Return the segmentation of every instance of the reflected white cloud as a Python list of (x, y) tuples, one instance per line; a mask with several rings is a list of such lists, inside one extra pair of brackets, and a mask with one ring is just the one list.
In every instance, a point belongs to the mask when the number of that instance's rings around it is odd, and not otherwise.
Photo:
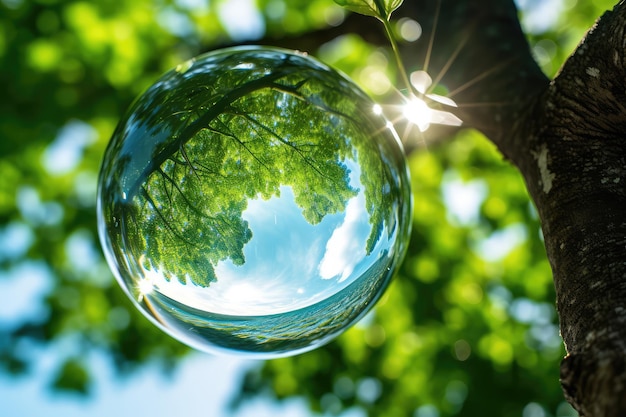
[(366, 212), (364, 198), (362, 194), (350, 200), (347, 205), (345, 218), (340, 227), (336, 228), (326, 245), (326, 251), (319, 265), (319, 272), (321, 277), (325, 279), (330, 279), (339, 276), (339, 282), (343, 281), (351, 275), (355, 267), (366, 255), (364, 242), (365, 243), (369, 229), (367, 222), (368, 217)]
[[(252, 239), (244, 247), (245, 264), (236, 266), (229, 260), (219, 262), (214, 268), (218, 279), (207, 288), (182, 285), (175, 276), (167, 280), (158, 271), (160, 267), (142, 271), (148, 282), (162, 294), (196, 309), (220, 314), (244, 316), (275, 314), (308, 306), (327, 298), (352, 282), (376, 259), (380, 248), (376, 248), (371, 256), (367, 256), (365, 245), (371, 229), (363, 192), (348, 201), (344, 212), (337, 214), (327, 214), (319, 224), (312, 225), (306, 221), (290, 187), (282, 186), (279, 197), (250, 200), (243, 215), (253, 233)], [(361, 170), (356, 169), (350, 173), (350, 182), (358, 187), (362, 186), (358, 178)]]
[[(214, 313), (245, 316), (273, 314), (305, 307), (326, 298), (337, 291), (336, 281), (319, 280), (318, 266), (324, 255), (324, 249), (333, 233), (345, 220), (343, 214), (328, 214), (318, 225), (310, 225), (303, 216), (301, 208), (294, 202), (294, 195), (290, 187), (283, 186), (280, 190), (280, 197), (273, 197), (268, 200), (258, 199), (250, 200), (242, 216), (248, 223), (253, 235), (244, 248), (245, 264), (236, 266), (229, 260), (220, 262), (214, 267), (218, 280), (207, 288), (195, 287), (191, 292), (189, 285), (181, 285), (176, 278), (169, 279), (152, 277), (154, 283), (162, 294), (197, 309)], [(366, 237), (370, 227), (360, 234)]]

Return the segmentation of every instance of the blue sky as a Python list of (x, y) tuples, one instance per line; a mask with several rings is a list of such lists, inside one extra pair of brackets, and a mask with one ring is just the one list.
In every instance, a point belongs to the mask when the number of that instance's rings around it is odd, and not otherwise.
[(149, 366), (139, 372), (126, 377), (116, 376), (104, 355), (89, 358), (95, 374), (94, 394), (86, 398), (71, 394), (57, 394), (46, 388), (52, 374), (50, 368), (55, 352), (39, 352), (36, 357), (36, 370), (28, 377), (12, 378), (0, 373), (0, 412), (3, 417), (28, 417), (49, 416), (77, 417), (88, 416), (93, 417), (178, 416), (193, 417), (197, 416), (208, 417), (299, 417), (308, 415), (302, 402), (297, 400), (278, 405), (266, 400), (255, 401), (245, 406), (237, 414), (231, 414), (227, 407), (236, 383), (247, 367), (254, 366), (255, 362), (226, 357), (215, 357), (198, 353), (183, 360), (173, 375), (167, 376), (155, 366)]

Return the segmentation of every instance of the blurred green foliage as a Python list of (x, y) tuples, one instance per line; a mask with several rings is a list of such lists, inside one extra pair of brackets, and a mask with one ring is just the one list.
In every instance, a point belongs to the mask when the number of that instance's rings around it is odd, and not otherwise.
[[(155, 329), (147, 320), (136, 313), (111, 276), (100, 253), (95, 220), (96, 179), (104, 150), (117, 122), (130, 103), (164, 71), (201, 52), (224, 45), (261, 38), (275, 40), (311, 36), (341, 24), (348, 14), (330, 0), (240, 0), (236, 1), (168, 0), (0, 0), (0, 83), (4, 91), (0, 106), (0, 284), (18, 289), (28, 265), (46, 280), (43, 310), (36, 299), (17, 317), (0, 317), (0, 365), (6, 373), (26, 373), (31, 365), (28, 345), (71, 343), (50, 386), (87, 393), (91, 379), (84, 352), (104, 350), (124, 373), (154, 359), (171, 368), (188, 349)], [(268, 362), (246, 377), (236, 403), (253, 395), (305, 396), (314, 411), (335, 414), (355, 408), (374, 416), (568, 416), (574, 413), (564, 404), (558, 382), (558, 365), (562, 352), (553, 304), (553, 289), (537, 220), (520, 177), (477, 132), (463, 131), (445, 144), (428, 144), (409, 157), (415, 199), (413, 235), (406, 260), (392, 286), (375, 312), (328, 347), (297, 357)], [(309, 52), (348, 74), (379, 100), (389, 100), (394, 76), (388, 47), (367, 43), (363, 33), (345, 33)], [(572, 0), (560, 2), (559, 16), (544, 29), (527, 31), (534, 53), (545, 72), (552, 76), (596, 17), (612, 5), (610, 1)], [(419, 26), (404, 18), (401, 7), (395, 15), (398, 33), (411, 40)], [(532, 28), (531, 12), (544, 2), (526, 0), (524, 27)], [(232, 18), (233, 7), (246, 11), (246, 26)], [(374, 19), (368, 30), (382, 31)], [(4, 301), (19, 295), (10, 293), (0, 294)]]

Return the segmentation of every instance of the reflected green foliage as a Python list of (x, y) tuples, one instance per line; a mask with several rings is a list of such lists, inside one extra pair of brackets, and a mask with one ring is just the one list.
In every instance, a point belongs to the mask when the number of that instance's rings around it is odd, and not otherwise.
[(101, 241), (110, 264), (124, 288), (145, 312), (181, 340), (202, 350), (227, 349), (270, 356), (291, 354), (322, 345), (367, 312), (379, 298), (405, 252), (410, 222), (411, 199), (407, 170), (399, 141), (382, 116), (374, 114), (374, 103), (353, 83), (310, 57), (280, 49), (254, 47), (221, 49), (182, 64), (159, 79), (135, 104), (119, 125), (106, 152), (99, 181), (98, 213)]
[[(162, 333), (136, 312), (109, 272), (97, 244), (95, 205), (97, 175), (105, 149), (118, 121), (134, 99), (168, 69), (204, 51), (233, 42), (218, 15), (218, 1), (193, 10), (173, 0), (69, 1), (0, 1), (0, 83), (3, 87), (0, 117), (0, 282), (9, 285), (9, 300), (25, 292), (12, 284), (24, 280), (23, 268), (33, 265), (49, 286), (45, 296), (31, 300), (32, 307), (16, 319), (0, 318), (0, 364), (2, 371), (21, 375), (33, 365), (29, 345), (53, 347), (63, 341), (74, 340), (82, 356), (93, 350), (106, 350), (122, 374), (154, 360), (171, 368), (189, 349)], [(241, 397), (263, 392), (267, 386), (276, 397), (307, 397), (313, 410), (337, 414), (355, 406), (374, 416), (468, 416), (519, 416), (530, 402), (543, 408), (548, 416), (572, 416), (561, 403), (557, 366), (561, 352), (553, 309), (552, 284), (535, 218), (518, 175), (477, 134), (466, 132), (448, 143), (416, 152), (410, 159), (415, 201), (413, 235), (405, 263), (376, 315), (323, 349), (294, 358), (267, 362), (259, 372), (248, 376)], [(299, 36), (343, 21), (347, 15), (330, 0), (257, 1), (267, 41), (280, 46), (283, 37)], [(387, 49), (366, 43), (364, 34), (352, 33), (308, 52), (341, 69), (379, 99), (392, 92), (373, 77), (393, 60)], [(545, 71), (554, 73), (595, 18), (615, 1), (578, 0), (563, 10), (556, 24), (544, 32), (528, 34)], [(445, 204), (443, 191), (458, 183), (484, 190), (476, 216), (463, 222)], [(63, 378), (69, 369), (74, 376), (75, 353), (64, 350), (50, 358), (57, 387), (82, 392), (90, 385), (90, 370), (81, 378)], [(485, 251), (495, 250), (487, 243), (506, 230), (524, 230), (516, 247), (498, 259), (484, 261)], [(177, 158), (168, 169), (181, 173), (188, 162)], [(160, 173), (150, 180), (170, 184)], [(187, 23), (176, 26), (174, 15)], [(402, 6), (392, 16), (402, 17)], [(372, 23), (371, 31), (382, 30)]]
[(367, 240), (366, 253), (370, 253), (381, 235), (383, 226), (393, 224), (392, 204), (397, 194), (397, 186), (389, 186), (399, 155), (389, 155), (382, 161), (374, 143), (376, 130), (384, 129), (384, 123), (370, 124), (371, 103), (363, 99), (343, 80), (312, 64), (310, 60), (269, 50), (225, 51), (182, 64), (164, 76), (142, 96), (115, 132), (101, 172), (103, 218), (112, 240), (113, 251), (123, 250), (115, 256), (142, 259), (144, 269), (165, 269), (167, 280), (175, 277), (183, 284), (189, 279), (196, 285), (207, 286), (216, 279), (214, 268), (219, 261), (230, 260), (235, 265), (245, 264), (243, 248), (253, 235), (242, 215), (251, 199), (279, 197), (281, 185), (290, 187), (306, 221), (313, 225), (319, 224), (326, 215), (343, 212), (349, 199), (357, 195), (357, 190), (349, 182), (349, 170), (345, 161), (357, 160), (372, 230)]

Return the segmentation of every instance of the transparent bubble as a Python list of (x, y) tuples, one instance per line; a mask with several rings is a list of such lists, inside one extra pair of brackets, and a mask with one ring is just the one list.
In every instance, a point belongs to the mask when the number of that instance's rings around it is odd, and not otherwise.
[(98, 198), (98, 226), (106, 257), (122, 287), (143, 313), (176, 339), (203, 351), (240, 353), (261, 358), (284, 356), (306, 351), (328, 342), (365, 314), (381, 296), (404, 253), (410, 228), (411, 198), (404, 155), (396, 135), (365, 94), (349, 80), (308, 56), (279, 49), (252, 47), (219, 50), (194, 59), (165, 74), (137, 100), (117, 128), (106, 151), (100, 175)]

